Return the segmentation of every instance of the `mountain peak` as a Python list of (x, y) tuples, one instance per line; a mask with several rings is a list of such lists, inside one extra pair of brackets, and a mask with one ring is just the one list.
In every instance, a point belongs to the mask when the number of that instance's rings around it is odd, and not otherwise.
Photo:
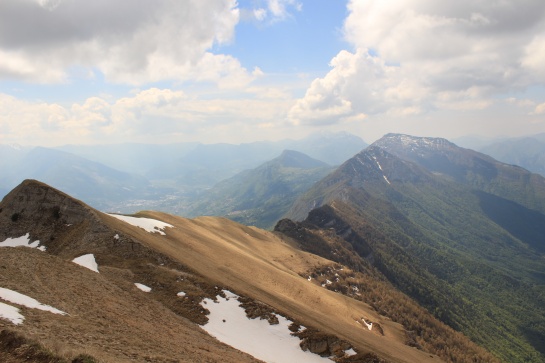
[(420, 137), (403, 134), (388, 133), (384, 136), (372, 144), (388, 150), (392, 148), (409, 148), (414, 150), (415, 148), (440, 149), (449, 149), (457, 146), (444, 138), (428, 137)]
[(276, 160), (284, 167), (289, 167), (303, 169), (308, 169), (328, 166), (327, 164), (321, 161), (315, 159), (303, 153), (293, 150), (284, 150), (280, 156)]
[(96, 211), (82, 202), (46, 184), (32, 179), (25, 180), (4, 197), (0, 204), (0, 240), (15, 235), (21, 235), (31, 230), (36, 226), (44, 226), (44, 229), (48, 229), (52, 226), (78, 223), (84, 220), (88, 221), (96, 217)]

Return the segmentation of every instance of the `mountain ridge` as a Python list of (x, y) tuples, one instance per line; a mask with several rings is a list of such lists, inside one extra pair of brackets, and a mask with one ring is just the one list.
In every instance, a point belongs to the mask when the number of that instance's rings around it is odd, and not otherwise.
[[(30, 241), (39, 241), (45, 252), (24, 247), (8, 248), (8, 253), (1, 253), (0, 265), (7, 267), (0, 280), (2, 285), (28, 294), (68, 312), (68, 316), (41, 315), (24, 309), (25, 321), (19, 328), (0, 318), (0, 329), (8, 326), (26, 335), (31, 331), (46, 345), (56, 345), (56, 336), (64, 336), (63, 344), (76, 350), (84, 345), (88, 352), (107, 361), (166, 361), (179, 353), (189, 361), (254, 361), (249, 357), (204, 336), (194, 323), (205, 324), (203, 297), (214, 299), (227, 287), (261, 310), (278, 312), (310, 328), (301, 338), (307, 348), (317, 352), (343, 354), (339, 349), (347, 342), (356, 349), (360, 361), (423, 362), (440, 361), (435, 357), (404, 345), (405, 334), (402, 327), (383, 318), (366, 304), (324, 289), (300, 275), (311, 269), (332, 266), (332, 262), (296, 249), (270, 232), (244, 226), (223, 218), (203, 217), (192, 220), (156, 212), (141, 213), (136, 217), (162, 221), (171, 225), (161, 233), (153, 233), (97, 211), (57, 190), (37, 181), (25, 181), (6, 196), (0, 205), (0, 230), (2, 238), (12, 238), (27, 233)], [(69, 261), (75, 257), (94, 254), (99, 273), (80, 267)], [(182, 343), (169, 353), (167, 334), (157, 329), (166, 327), (168, 332), (179, 328)], [(129, 321), (149, 333), (148, 339), (134, 339), (127, 332)], [(381, 327), (381, 333), (369, 330), (355, 322), (363, 317)], [(134, 287), (136, 282), (150, 286), (151, 292), (146, 294)], [(85, 291), (90, 295), (86, 303), (76, 303)], [(133, 301), (141, 305), (142, 314), (136, 316)], [(151, 321), (164, 322), (162, 327), (152, 326)], [(96, 298), (92, 298), (93, 285), (97, 285)], [(38, 283), (41, 288), (38, 294), (32, 287)], [(185, 291), (186, 297), (176, 297), (180, 290)], [(128, 314), (115, 309), (121, 305)], [(20, 261), (16, 264), (7, 264), (7, 260)], [(30, 276), (42, 276), (35, 282)], [(56, 333), (52, 334), (48, 327), (54, 327)], [(52, 264), (57, 267), (48, 270), (47, 266)], [(82, 278), (89, 282), (82, 285)], [(190, 331), (197, 331), (192, 337)]]
[[(339, 225), (336, 235), (344, 236), (348, 229), (358, 236), (351, 239), (348, 233), (345, 240), (361, 250), (361, 257), (373, 259), (373, 264), (396, 286), (432, 311), (436, 317), (467, 334), (509, 362), (529, 360), (540, 362), (544, 348), (538, 337), (545, 332), (545, 311), (541, 308), (544, 264), (542, 258), (545, 236), (542, 187), (544, 179), (521, 168), (501, 163), (479, 153), (462, 149), (443, 139), (421, 138), (391, 134), (371, 145), (314, 186), (294, 204), (287, 216), (299, 221), (306, 219), (309, 211), (325, 206), (331, 207), (335, 215), (313, 223), (322, 228)], [(524, 306), (525, 317), (517, 316), (520, 306)], [(478, 321), (482, 329), (478, 331), (471, 321)], [(506, 341), (500, 336), (510, 336)]]
[(210, 215), (225, 216), (240, 223), (265, 228), (271, 228), (289, 208), (298, 195), (304, 192), (313, 184), (334, 169), (322, 162), (297, 151), (289, 150), (284, 150), (279, 156), (253, 169), (246, 170), (217, 184), (212, 188), (202, 193), (188, 209), (179, 214), (190, 216)]

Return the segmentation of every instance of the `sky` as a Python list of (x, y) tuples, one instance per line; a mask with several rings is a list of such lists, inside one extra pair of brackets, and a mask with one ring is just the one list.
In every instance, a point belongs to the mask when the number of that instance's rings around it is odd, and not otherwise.
[(346, 0), (0, 0), (0, 144), (55, 146), (69, 144), (98, 144), (131, 142), (162, 143), (196, 141), (206, 143), (236, 143), (304, 137), (311, 133), (347, 131), (372, 142), (388, 132), (454, 138), (473, 134), (490, 137), (530, 135), (545, 132), (545, 2), (541, 0)]

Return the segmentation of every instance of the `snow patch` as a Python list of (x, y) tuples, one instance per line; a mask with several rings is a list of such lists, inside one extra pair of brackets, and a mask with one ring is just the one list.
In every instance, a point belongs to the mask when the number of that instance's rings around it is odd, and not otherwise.
[(227, 298), (217, 296), (217, 303), (210, 299), (204, 299), (201, 305), (210, 311), (208, 323), (201, 327), (220, 341), (267, 362), (298, 363), (331, 362), (331, 360), (312, 353), (301, 350), (299, 338), (292, 336), (288, 327), (293, 322), (277, 314), (279, 325), (270, 325), (267, 320), (257, 319), (249, 319), (237, 300), (238, 296), (228, 291), (224, 291)]
[(28, 232), (26, 235), (14, 238), (8, 238), (1, 242), (0, 243), (0, 247), (15, 247), (22, 246), (32, 248), (36, 248), (42, 251), (43, 251), (47, 250), (45, 246), (39, 246), (40, 241), (39, 240), (33, 241), (35, 242), (30, 243), (30, 236)]
[(372, 330), (373, 323), (371, 322), (372, 323), (367, 323), (363, 317), (361, 318), (363, 319), (361, 319), (366, 326), (367, 326), (368, 330)]
[(139, 289), (145, 292), (150, 292), (151, 290), (151, 288), (145, 285), (138, 283), (134, 283), (135, 286)]
[(182, 291), (180, 292), (178, 292), (177, 295), (179, 297), (185, 297), (186, 295), (186, 293)]
[(114, 237), (115, 240), (119, 240), (120, 237), (119, 234), (115, 234)]
[(20, 315), (19, 309), (10, 305), (6, 304), (0, 302), (0, 319), (4, 319), (7, 320), (16, 325), (19, 325), (23, 323), (24, 317), (21, 313)]
[(380, 164), (374, 155), (373, 157), (372, 157), (381, 171), (383, 170)]
[(71, 261), (81, 266), (89, 269), (93, 271), (98, 273), (98, 266), (95, 260), (95, 258), (93, 254), (88, 254), (77, 257)]
[(175, 226), (158, 220), (147, 218), (134, 217), (116, 214), (107, 214), (132, 225), (143, 229), (150, 233), (158, 232), (162, 235), (167, 235), (162, 231), (167, 227), (173, 228)]
[(356, 352), (355, 352), (353, 348), (351, 348), (349, 349), (344, 351), (345, 353), (345, 355), (350, 356), (356, 355), (358, 353)]
[(13, 303), (13, 304), (22, 305), (26, 307), (40, 310), (62, 315), (67, 315), (67, 313), (52, 307), (48, 305), (43, 304), (36, 300), (28, 296), (12, 290), (0, 287), (0, 299)]
[(390, 182), (384, 174), (383, 177), (388, 184), (392, 184)]

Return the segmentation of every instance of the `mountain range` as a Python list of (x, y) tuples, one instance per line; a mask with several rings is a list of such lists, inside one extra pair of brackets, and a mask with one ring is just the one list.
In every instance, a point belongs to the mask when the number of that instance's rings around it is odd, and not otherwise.
[(511, 138), (495, 142), (478, 149), (482, 152), (504, 162), (521, 166), (535, 173), (545, 176), (545, 134), (539, 134), (530, 136), (518, 138)]
[[(201, 217), (191, 220), (157, 212), (146, 212), (134, 216), (106, 215), (41, 182), (27, 180), (10, 192), (0, 203), (0, 269), (0, 356), (8, 361), (103, 362), (188, 362), (211, 361), (234, 362), (273, 361), (287, 350), (286, 362), (331, 362), (328, 356), (338, 362), (426, 362), (453, 361), (446, 350), (437, 349), (441, 341), (451, 342), (457, 351), (480, 362), (496, 360), (460, 334), (442, 324), (404, 295), (397, 291), (368, 263), (360, 261), (362, 267), (351, 268), (297, 248), (297, 242), (287, 234), (273, 233), (217, 217)], [(410, 330), (363, 301), (376, 295), (380, 293), (395, 297), (406, 312), (412, 328), (432, 333), (429, 337)], [(320, 238), (325, 243), (342, 243), (332, 235)]]
[[(11, 249), (2, 265), (10, 270), (0, 289), (21, 286), (25, 294), (35, 293), (29, 273), (34, 265), (58, 264), (57, 274), (74, 275), (72, 260), (94, 258), (101, 276), (100, 286), (110, 292), (122, 288), (127, 309), (134, 311), (133, 301), (143, 304), (141, 288), (151, 289), (148, 309), (166, 314), (157, 319), (183, 325), (188, 332), (198, 325), (211, 334), (223, 334), (227, 344), (265, 361), (275, 360), (260, 354), (275, 338), (264, 338), (257, 353), (243, 344), (258, 333), (250, 326), (235, 339), (231, 331), (211, 332), (216, 329), (247, 324), (245, 316), (216, 319), (218, 310), (227, 315), (224, 304), (235, 298), (246, 311), (246, 315), (291, 328), (287, 336), (296, 337), (294, 357), (302, 350), (332, 357), (339, 362), (542, 362), (545, 358), (545, 178), (522, 167), (499, 161), (483, 153), (460, 147), (444, 139), (390, 134), (347, 156), (339, 167), (294, 150), (279, 151), (258, 164), (259, 158), (275, 148), (252, 145), (193, 145), (171, 164), (187, 166), (192, 182), (183, 184), (182, 171), (171, 170), (151, 181), (141, 174), (126, 173), (63, 151), (46, 149), (27, 162), (24, 157), (34, 150), (10, 149), (10, 158), (1, 165), (33, 171), (37, 177), (55, 176), (70, 189), (79, 184), (69, 182), (81, 178), (82, 193), (89, 188), (97, 198), (103, 180), (109, 200), (114, 200), (127, 184), (150, 202), (119, 198), (133, 209), (146, 204), (192, 215), (223, 215), (235, 221), (217, 217), (198, 217), (191, 220), (159, 212), (141, 212), (135, 216), (106, 215), (49, 186), (35, 181), (25, 181), (6, 196), (0, 206), (0, 246), (22, 240), (47, 252), (23, 248)], [(0, 320), (11, 339), (25, 342), (34, 339), (49, 349), (61, 343), (49, 337), (55, 330), (69, 337), (64, 348), (79, 353), (84, 344), (93, 347), (88, 353), (105, 361), (140, 360), (173, 361), (183, 353), (188, 361), (217, 361), (223, 346), (202, 336), (183, 338), (203, 348), (193, 352), (187, 347), (169, 354), (164, 347), (173, 344), (169, 334), (160, 334), (144, 347), (138, 337), (122, 337), (129, 321), (114, 316), (121, 314), (93, 299), (93, 304), (109, 313), (105, 319), (93, 310), (83, 315), (92, 322), (83, 335), (108, 337), (109, 341), (126, 340), (126, 349), (98, 339), (78, 338), (67, 329), (85, 329), (80, 320), (54, 316), (46, 319), (20, 306), (26, 320), (22, 327)], [(78, 299), (61, 299), (52, 274), (35, 297), (68, 313), (86, 310), (75, 303), (82, 295), (74, 286), (68, 295), (77, 294)], [(346, 154), (357, 146), (350, 135), (338, 135), (314, 149), (331, 149), (347, 140)], [(254, 358), (238, 356), (227, 348), (225, 361), (241, 361)], [(109, 319), (116, 322), (113, 336), (103, 327)], [(153, 318), (145, 314), (135, 325), (146, 326)], [(113, 301), (106, 291), (100, 290), (101, 301)], [(208, 155), (200, 166), (195, 160), (199, 154)], [(218, 184), (205, 176), (215, 172)], [(84, 284), (87, 292), (93, 287), (78, 280), (72, 284)], [(30, 163), (42, 153), (44, 161)], [(275, 226), (272, 232), (259, 229)], [(7, 263), (21, 260), (21, 265)]]
[(202, 192), (212, 187), (217, 183), (248, 169), (252, 169), (280, 155), (283, 150), (290, 149), (305, 153), (331, 165), (338, 165), (367, 145), (360, 137), (346, 133), (321, 133), (299, 140), (283, 140), (275, 142), (258, 142), (238, 145), (222, 144), (183, 143), (162, 145), (150, 144), (82, 145), (69, 145), (53, 148), (0, 145), (2, 174), (0, 178), (0, 195), (4, 195), (26, 178), (41, 180), (70, 194), (101, 210), (124, 212), (134, 212), (144, 209), (154, 209), (177, 213), (188, 208)]
[(240, 223), (270, 229), (289, 209), (297, 197), (306, 191), (314, 184), (331, 172), (334, 168), (325, 163), (293, 150), (284, 150), (280, 156), (254, 169), (244, 171), (219, 183), (199, 196), (189, 210), (180, 214), (191, 216), (212, 215), (225, 216)]
[(460, 148), (444, 139), (415, 137), (390, 133), (350, 159), (314, 186), (293, 205), (287, 216), (322, 229), (332, 228), (358, 251), (360, 256), (369, 261), (402, 291), (415, 299), (441, 320), (489, 349), (507, 362), (542, 361), (545, 356), (545, 302), (543, 295), (545, 284), (545, 178), (519, 167), (501, 163), (486, 155), (467, 149)]

